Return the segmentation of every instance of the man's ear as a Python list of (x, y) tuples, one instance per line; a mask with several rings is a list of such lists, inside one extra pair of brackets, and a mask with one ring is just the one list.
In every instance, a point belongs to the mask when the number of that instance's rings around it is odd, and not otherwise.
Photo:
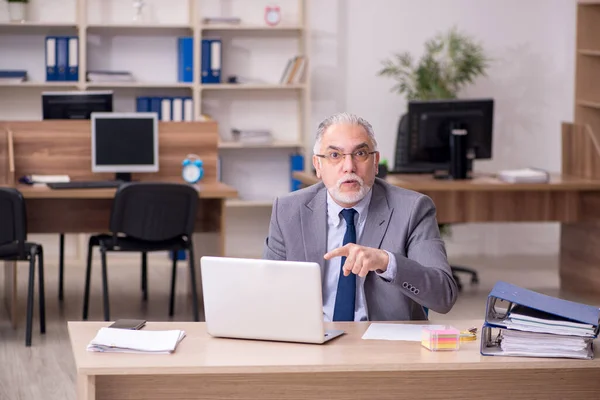
[(320, 158), (315, 155), (314, 154), (312, 158), (314, 169), (315, 167), (316, 172), (316, 176), (319, 178), (321, 178), (321, 171), (320, 173), (321, 167), (321, 162)]

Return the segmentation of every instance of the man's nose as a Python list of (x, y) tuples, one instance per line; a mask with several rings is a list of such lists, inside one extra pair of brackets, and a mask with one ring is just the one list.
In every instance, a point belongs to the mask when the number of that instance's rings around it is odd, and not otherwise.
[(344, 157), (343, 164), (343, 169), (345, 173), (355, 172), (356, 166), (356, 162), (355, 164), (354, 157), (350, 154), (348, 154), (343, 156)]

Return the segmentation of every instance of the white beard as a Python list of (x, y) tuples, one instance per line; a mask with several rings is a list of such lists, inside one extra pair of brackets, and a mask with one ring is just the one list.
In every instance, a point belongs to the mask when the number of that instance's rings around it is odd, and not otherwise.
[[(349, 174), (339, 179), (335, 186), (330, 189), (330, 194), (337, 202), (347, 204), (352, 204), (360, 202), (367, 194), (370, 189), (364, 182), (360, 177), (354, 174)], [(357, 192), (342, 192), (341, 187), (342, 183), (352, 180), (357, 181), (360, 187)]]

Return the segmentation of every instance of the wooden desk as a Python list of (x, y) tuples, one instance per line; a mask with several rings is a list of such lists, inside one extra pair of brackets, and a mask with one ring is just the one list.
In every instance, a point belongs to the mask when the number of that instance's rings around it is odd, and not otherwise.
[[(485, 357), (480, 355), (478, 342), (464, 343), (458, 352), (431, 352), (415, 342), (361, 340), (368, 323), (344, 323), (326, 324), (329, 328), (343, 329), (348, 333), (323, 345), (299, 344), (211, 338), (206, 332), (204, 323), (148, 323), (146, 329), (184, 329), (187, 335), (172, 355), (149, 355), (87, 352), (86, 347), (100, 327), (110, 325), (106, 322), (68, 322), (68, 328), (77, 370), (78, 400), (123, 399), (304, 399), (507, 399), (596, 399), (600, 390), (600, 359), (588, 360), (544, 359), (512, 357)], [(483, 321), (451, 321), (460, 330), (473, 326), (481, 327)]]
[[(491, 176), (478, 176), (473, 179), (461, 181), (437, 180), (430, 175), (388, 175), (385, 180), (391, 184), (431, 196), (437, 208), (437, 218), (439, 223), (500, 222), (584, 222), (591, 211), (588, 206), (595, 200), (600, 199), (600, 179), (593, 179), (556, 175), (552, 176), (549, 184), (514, 184), (503, 182)], [(311, 185), (321, 181), (314, 174), (305, 172), (295, 172), (293, 176), (305, 185)], [(600, 217), (600, 212), (596, 212)]]
[[(91, 134), (90, 121), (75, 121), (50, 120), (46, 121), (0, 121), (0, 139), (5, 135), (7, 141), (0, 141), (0, 167), (7, 167), (0, 171), (0, 186), (15, 187), (20, 190), (26, 201), (28, 233), (99, 233), (108, 231), (110, 211), (116, 189), (71, 189), (53, 190), (46, 187), (38, 187), (16, 184), (18, 177), (35, 174), (68, 175), (74, 180), (102, 180), (113, 179), (114, 173), (91, 173)], [(237, 197), (237, 190), (217, 181), (218, 131), (216, 122), (159, 122), (159, 171), (155, 173), (134, 173), (131, 178), (135, 181), (175, 182), (183, 183), (181, 176), (181, 161), (191, 152), (202, 158), (205, 174), (200, 184), (196, 185), (200, 201), (197, 213), (195, 227), (196, 232), (209, 232), (219, 235), (220, 244), (217, 253), (224, 254), (224, 200)], [(5, 302), (14, 327), (18, 322), (16, 282), (18, 270), (14, 263), (5, 263)], [(197, 260), (202, 255), (195, 240)]]

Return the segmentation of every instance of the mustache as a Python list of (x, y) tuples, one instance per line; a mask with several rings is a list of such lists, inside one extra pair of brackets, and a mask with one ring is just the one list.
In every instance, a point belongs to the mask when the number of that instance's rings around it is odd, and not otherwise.
[(351, 173), (352, 174), (347, 174), (338, 180), (336, 185), (339, 189), (343, 183), (350, 181), (354, 181), (358, 182), (361, 187), (364, 185), (364, 181), (358, 175)]

